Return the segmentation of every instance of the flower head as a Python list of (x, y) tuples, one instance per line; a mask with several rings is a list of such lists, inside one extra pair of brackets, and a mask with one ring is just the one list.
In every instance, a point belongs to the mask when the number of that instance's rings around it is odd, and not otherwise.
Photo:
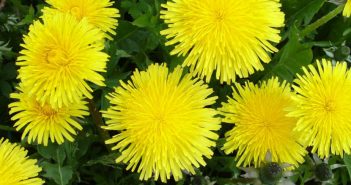
[(347, 0), (347, 1), (344, 8), (343, 12), (343, 16), (348, 17), (350, 17), (351, 13), (351, 0)]
[(278, 51), (270, 42), (278, 43), (280, 39), (278, 28), (284, 26), (284, 14), (280, 11), (281, 3), (277, 0), (247, 0), (243, 1), (237, 0), (171, 0), (162, 6), (166, 9), (161, 11), (161, 17), (170, 27), (160, 32), (169, 39), (166, 45), (175, 45), (175, 49), (170, 54), (187, 55), (183, 65), (186, 66), (191, 66), (192, 71), (202, 77), (206, 77), (206, 81), (209, 81), (214, 70), (216, 70), (216, 78), (223, 82), (228, 82), (235, 81), (236, 74), (240, 77), (246, 77), (251, 74), (256, 70), (264, 70), (260, 60), (266, 63), (270, 62), (270, 57), (267, 52), (272, 53)]
[(351, 114), (351, 109), (350, 105), (351, 99), (351, 71), (347, 69), (347, 64), (344, 62), (334, 64), (324, 59), (321, 62), (317, 60), (317, 68), (310, 64), (308, 68), (303, 68), (304, 74), (299, 76), (295, 81), (294, 89), (298, 94), (293, 97), (295, 104), (290, 110), (289, 116), (295, 117), (299, 118), (296, 128), (297, 131), (301, 132), (302, 136), (306, 138), (308, 145), (313, 146), (312, 152), (318, 152), (319, 157), (328, 157), (330, 153), (342, 156), (344, 152), (351, 154), (351, 141), (349, 135), (351, 131), (351, 121), (349, 117)]
[(2, 185), (40, 185), (45, 184), (43, 180), (37, 177), (39, 172), (41, 172), (42, 169), (36, 165), (37, 160), (32, 159), (28, 159), (27, 155), (28, 151), (16, 144), (13, 144), (8, 141), (1, 138), (0, 141), (0, 176), (1, 174), (0, 183)]
[[(43, 10), (44, 14), (55, 14), (58, 12), (62, 12), (69, 13), (75, 17), (79, 20), (86, 18), (88, 21), (90, 23), (104, 32), (107, 32), (114, 35), (116, 34), (115, 30), (118, 24), (117, 18), (119, 17), (119, 13), (118, 9), (111, 7), (114, 3), (109, 0), (46, 0), (46, 2), (52, 6), (52, 8), (46, 7)], [(106, 37), (111, 39), (107, 34)]]
[(60, 108), (53, 108), (48, 104), (43, 105), (36, 100), (35, 97), (28, 96), (28, 88), (19, 87), (18, 90), (21, 92), (11, 94), (12, 99), (13, 98), (17, 100), (9, 105), (10, 109), (10, 114), (12, 114), (12, 120), (16, 121), (14, 127), (18, 130), (24, 129), (22, 136), (22, 139), (28, 135), (28, 142), (31, 143), (36, 140), (38, 144), (48, 145), (49, 138), (52, 142), (56, 142), (61, 145), (65, 139), (73, 141), (72, 135), (76, 135), (75, 129), (82, 130), (82, 126), (78, 122), (76, 118), (82, 118), (88, 114), (87, 109), (86, 102), (81, 101), (64, 106)]
[(261, 166), (265, 162), (265, 158), (268, 152), (270, 153), (272, 162), (287, 163), (295, 166), (304, 161), (303, 155), (306, 153), (303, 146), (298, 143), (298, 134), (292, 131), (297, 122), (297, 118), (291, 118), (286, 116), (285, 108), (289, 107), (293, 103), (290, 97), (294, 94), (290, 90), (290, 86), (286, 82), (280, 83), (277, 78), (273, 78), (258, 85), (248, 82), (244, 86), (236, 84), (237, 91), (234, 88), (233, 98), (229, 98), (228, 103), (224, 103), (220, 109), (225, 117), (223, 121), (229, 123), (235, 124), (234, 128), (226, 133), (226, 138), (227, 142), (224, 144), (223, 148), (226, 153), (230, 153), (237, 149), (237, 166), (247, 166), (253, 163), (255, 167)]
[(209, 158), (214, 154), (209, 148), (216, 145), (215, 141), (219, 136), (214, 132), (220, 128), (220, 119), (215, 117), (218, 111), (206, 107), (214, 104), (217, 97), (209, 97), (213, 91), (201, 81), (192, 79), (191, 75), (187, 74), (183, 76), (183, 72), (182, 68), (178, 67), (170, 73), (165, 65), (153, 64), (146, 71), (140, 72), (138, 70), (132, 75), (132, 80), (127, 83), (121, 82), (121, 86), (116, 88), (115, 92), (109, 95), (108, 98), (112, 106), (108, 110), (103, 112), (103, 116), (108, 119), (106, 123), (105, 129), (119, 131), (119, 133), (105, 143), (109, 144), (116, 143), (116, 146), (112, 149), (119, 149), (122, 155), (117, 158), (116, 162), (120, 162), (129, 163), (127, 169), (136, 170), (141, 173), (140, 179), (145, 180), (151, 178), (153, 174), (156, 181), (160, 177), (164, 183), (172, 174), (175, 180), (182, 178), (182, 170), (186, 170), (195, 174), (194, 167), (206, 164), (202, 156)]
[(21, 56), (18, 59), (17, 65), (20, 66), (18, 78), (27, 86), (31, 87), (28, 93), (30, 96), (35, 95), (40, 104), (50, 103), (52, 107), (58, 108), (79, 102), (83, 95), (92, 99), (91, 93), (92, 89), (88, 85), (87, 81), (104, 87), (104, 77), (97, 72), (105, 72), (108, 55), (102, 52), (104, 46), (102, 40), (104, 34), (87, 23), (85, 19), (79, 22), (69, 14), (59, 13), (52, 16), (44, 16), (43, 24), (39, 21), (35, 21), (30, 28), (30, 32), (24, 38), (23, 50), (20, 52)]

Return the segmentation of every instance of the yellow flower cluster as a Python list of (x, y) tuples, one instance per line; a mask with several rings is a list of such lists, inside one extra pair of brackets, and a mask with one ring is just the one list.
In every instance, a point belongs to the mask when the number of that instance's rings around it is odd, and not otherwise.
[(250, 166), (261, 167), (267, 160), (267, 156), (274, 162), (291, 164), (291, 168), (295, 168), (304, 161), (304, 157), (307, 153), (305, 147), (310, 146), (322, 157), (328, 157), (330, 153), (342, 156), (344, 152), (350, 154), (351, 145), (348, 134), (351, 130), (351, 121), (347, 118), (351, 113), (351, 109), (348, 105), (351, 99), (351, 71), (346, 69), (346, 62), (337, 62), (334, 66), (330, 60), (317, 61), (317, 69), (310, 64), (308, 70), (304, 68), (304, 75), (299, 75), (293, 86), (274, 77), (257, 85), (247, 82), (243, 85), (236, 83), (233, 89), (233, 97), (217, 111), (207, 107), (214, 104), (215, 97), (207, 98), (213, 91), (200, 81), (192, 78), (189, 73), (182, 77), (183, 71), (179, 66), (171, 74), (165, 65), (153, 64), (144, 72), (135, 71), (128, 83), (123, 82), (108, 96), (111, 106), (107, 111), (103, 111), (103, 115), (107, 120), (105, 129), (119, 132), (105, 143), (110, 144), (117, 143), (113, 149), (118, 149), (121, 153), (116, 162), (128, 163), (127, 169), (141, 173), (140, 179), (145, 180), (153, 177), (156, 181), (159, 177), (165, 183), (172, 173), (175, 180), (180, 179), (184, 170), (194, 173), (194, 167), (205, 164), (202, 155), (209, 158), (214, 154), (210, 150), (218, 136), (213, 132), (220, 128), (220, 122), (216, 116), (221, 113), (223, 122), (235, 124), (234, 128), (226, 133), (226, 142), (222, 148), (227, 154), (236, 151), (237, 166)]
[[(270, 63), (269, 53), (278, 52), (274, 44), (280, 41), (279, 29), (284, 26), (284, 14), (279, 0), (249, 0), (245, 1), (231, 0), (171, 0), (162, 6), (161, 17), (169, 27), (160, 32), (168, 39), (167, 45), (175, 45), (171, 53), (186, 56), (183, 67), (190, 66), (190, 74), (179, 65), (172, 71), (164, 64), (151, 64), (146, 71), (136, 70), (127, 83), (121, 81), (119, 87), (107, 97), (110, 102), (110, 108), (101, 112), (106, 121), (104, 129), (115, 131), (115, 135), (106, 141), (106, 144), (114, 144), (113, 150), (117, 150), (121, 153), (115, 162), (127, 163), (127, 170), (140, 172), (140, 180), (146, 180), (152, 178), (166, 182), (172, 177), (176, 180), (181, 179), (184, 171), (195, 175), (195, 168), (206, 165), (205, 158), (210, 159), (213, 155), (212, 147), (215, 147), (222, 121), (235, 125), (225, 134), (226, 142), (222, 148), (226, 154), (236, 151), (237, 166), (250, 166), (261, 167), (269, 155), (270, 161), (291, 164), (293, 169), (304, 161), (307, 146), (312, 146), (312, 152), (317, 152), (320, 157), (327, 157), (331, 154), (340, 155), (351, 153), (351, 141), (348, 136), (351, 131), (351, 106), (351, 72), (347, 67), (345, 62), (317, 61), (317, 67), (311, 65), (303, 69), (303, 74), (298, 75), (293, 85), (274, 77), (258, 84), (247, 82), (243, 84), (235, 83), (236, 76), (246, 77), (258, 70), (264, 70), (261, 62)], [(89, 114), (85, 99), (91, 99), (93, 90), (89, 84), (104, 86), (104, 79), (101, 73), (106, 71), (106, 66), (109, 56), (103, 52), (105, 39), (112, 39), (117, 25), (118, 11), (109, 0), (46, 0), (50, 6), (43, 9), (44, 15), (30, 26), (28, 35), (24, 36), (23, 48), (17, 61), (20, 83), (16, 92), (10, 96), (17, 101), (8, 105), (17, 130), (23, 129), (22, 139), (26, 137), (29, 142), (47, 145), (49, 141), (61, 144), (66, 140), (73, 141), (77, 130), (83, 130), (79, 119)], [(202, 79), (209, 82), (214, 71), (219, 82), (234, 83), (232, 97), (217, 110), (213, 107), (217, 99), (214, 92)], [(27, 165), (32, 169), (27, 178), (30, 185), (42, 184), (41, 180), (33, 177), (40, 171), (31, 160), (17, 165)], [(26, 152), (0, 140), (0, 154), (9, 150), (19, 150), (20, 160), (25, 160)], [(348, 0), (344, 14), (349, 15), (346, 8), (351, 4)], [(4, 182), (12, 180), (12, 176), (8, 175)]]
[(249, 83), (244, 86), (237, 84), (233, 94), (233, 98), (230, 98), (228, 103), (224, 103), (221, 109), (224, 122), (235, 124), (235, 127), (226, 134), (227, 141), (222, 148), (228, 153), (237, 150), (238, 165), (248, 166), (252, 163), (256, 166), (260, 166), (265, 160), (266, 155), (268, 152), (273, 162), (288, 163), (296, 166), (303, 161), (304, 148), (308, 146), (312, 146), (312, 152), (316, 152), (322, 158), (329, 157), (331, 154), (343, 156), (344, 153), (351, 154), (351, 142), (349, 138), (349, 134), (351, 130), (351, 120), (348, 118), (351, 113), (351, 107), (348, 105), (351, 100), (351, 70), (347, 69), (347, 62), (337, 62), (334, 64), (330, 61), (324, 59), (321, 61), (317, 61), (317, 68), (310, 64), (307, 68), (303, 68), (304, 74), (300, 75), (298, 74), (293, 86), (294, 92), (290, 90), (291, 87), (284, 82), (280, 84), (275, 77), (263, 83), (259, 86)]
[(52, 7), (44, 7), (41, 19), (36, 21), (30, 26), (28, 34), (24, 36), (23, 50), (21, 51), (17, 61), (20, 84), (18, 88), (18, 92), (11, 94), (11, 98), (17, 100), (9, 105), (12, 116), (12, 120), (16, 121), (15, 126), (17, 130), (24, 129), (22, 138), (27, 137), (28, 142), (31, 143), (35, 141), (39, 144), (47, 145), (49, 141), (61, 144), (66, 140), (73, 141), (73, 135), (76, 135), (76, 130), (82, 130), (79, 118), (89, 115), (85, 98), (91, 99), (93, 90), (88, 83), (95, 84), (99, 86), (104, 86), (104, 78), (100, 73), (106, 71), (106, 66), (109, 56), (103, 52), (105, 38), (113, 38), (106, 33), (115, 34), (114, 30), (117, 25), (118, 9), (110, 7), (114, 4), (108, 0), (93, 1), (93, 0), (58, 1), (54, 0), (46, 0)]

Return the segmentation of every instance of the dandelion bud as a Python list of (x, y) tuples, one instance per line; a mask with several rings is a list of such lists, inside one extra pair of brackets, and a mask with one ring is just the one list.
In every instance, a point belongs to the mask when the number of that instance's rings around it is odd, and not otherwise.
[(347, 58), (350, 54), (350, 48), (346, 46), (342, 46), (340, 47), (336, 50), (334, 54), (334, 58), (339, 61), (343, 61), (343, 60), (347, 59)]
[(260, 180), (265, 184), (274, 184), (281, 179), (283, 174), (283, 170), (281, 166), (277, 163), (275, 162), (271, 162), (269, 163), (268, 163), (260, 169), (259, 174)]
[(332, 171), (329, 165), (325, 163), (321, 163), (321, 164), (316, 165), (315, 170), (315, 176), (321, 181), (327, 181), (332, 178)]

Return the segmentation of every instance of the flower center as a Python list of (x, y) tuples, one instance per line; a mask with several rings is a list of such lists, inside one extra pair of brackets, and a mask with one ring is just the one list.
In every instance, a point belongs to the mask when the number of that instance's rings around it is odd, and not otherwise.
[(335, 111), (335, 103), (334, 105), (333, 101), (327, 101), (324, 106), (325, 111), (327, 112), (331, 112)]
[(166, 120), (164, 115), (160, 114), (160, 115), (155, 116), (155, 118), (154, 118), (156, 123), (160, 126), (164, 125), (165, 123), (166, 125)]
[(52, 117), (56, 115), (57, 115), (58, 112), (52, 108), (50, 108), (52, 107), (46, 104), (43, 106), (41, 106), (38, 102), (37, 104), (37, 110), (43, 115), (47, 117)]
[(75, 6), (71, 8), (69, 12), (74, 16), (79, 19), (82, 19), (83, 15), (83, 13), (82, 9), (76, 6)]
[(58, 49), (51, 49), (53, 50), (49, 50), (46, 55), (46, 61), (51, 64), (57, 64), (62, 66), (66, 66), (69, 62), (62, 51)]
[(225, 16), (223, 11), (219, 10), (218, 10), (215, 15), (215, 19), (220, 22), (224, 20), (224, 16)]

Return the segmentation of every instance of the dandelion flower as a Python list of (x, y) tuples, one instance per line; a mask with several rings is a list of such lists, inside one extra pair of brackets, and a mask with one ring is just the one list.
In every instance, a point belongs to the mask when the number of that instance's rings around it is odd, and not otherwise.
[(268, 53), (278, 52), (272, 43), (278, 43), (281, 39), (278, 28), (284, 26), (284, 14), (280, 9), (282, 4), (277, 0), (248, 0), (244, 1), (238, 0), (172, 0), (162, 5), (166, 9), (161, 11), (161, 18), (165, 20), (169, 27), (161, 32), (169, 40), (166, 45), (175, 45), (172, 55), (178, 54), (183, 56), (187, 55), (183, 65), (190, 66), (193, 73), (206, 78), (207, 83), (210, 79), (215, 69), (216, 71), (216, 78), (223, 82), (228, 82), (235, 81), (236, 75), (240, 77), (247, 77), (256, 70), (263, 70), (261, 60), (265, 63), (270, 62), (270, 57)]
[(42, 169), (36, 165), (37, 161), (33, 159), (28, 159), (27, 155), (28, 151), (16, 144), (13, 144), (8, 141), (1, 138), (0, 141), (0, 177), (1, 175), (0, 182), (1, 185), (40, 185), (45, 184), (43, 180), (37, 177), (39, 173)]
[(79, 102), (83, 95), (91, 99), (92, 97), (91, 93), (92, 91), (87, 82), (88, 81), (100, 86), (104, 86), (104, 77), (97, 72), (105, 72), (108, 55), (102, 52), (104, 46), (102, 42), (103, 37), (103, 33), (86, 22), (84, 18), (80, 23), (75, 18), (68, 14), (59, 13), (53, 16), (44, 16), (44, 24), (36, 20), (30, 28), (30, 32), (24, 38), (23, 50), (20, 52), (21, 56), (18, 59), (17, 65), (20, 66), (18, 78), (27, 86), (31, 87), (28, 93), (30, 96), (35, 95), (40, 104), (50, 103), (52, 107), (58, 108)]
[(304, 161), (303, 157), (306, 152), (302, 145), (298, 141), (298, 133), (292, 131), (296, 125), (297, 119), (295, 118), (287, 117), (285, 109), (290, 106), (294, 102), (290, 99), (293, 94), (290, 90), (290, 86), (286, 82), (280, 83), (277, 78), (273, 78), (263, 82), (259, 85), (255, 85), (249, 81), (244, 86), (236, 84), (237, 91), (234, 88), (233, 98), (229, 98), (228, 103), (223, 103), (223, 107), (220, 110), (224, 116), (223, 122), (236, 124), (234, 128), (226, 133), (226, 142), (223, 147), (224, 151), (228, 154), (237, 149), (237, 166), (248, 166), (252, 164), (256, 167), (260, 167), (265, 161), (267, 153), (270, 153), (272, 162), (287, 163), (296, 166)]
[(42, 144), (42, 142), (45, 146), (48, 144), (49, 138), (52, 142), (56, 142), (61, 145), (65, 139), (73, 141), (72, 135), (76, 135), (75, 129), (82, 130), (82, 126), (78, 123), (77, 118), (82, 118), (88, 114), (87, 109), (86, 102), (82, 101), (75, 103), (59, 108), (53, 108), (48, 104), (43, 105), (36, 100), (35, 97), (28, 96), (27, 90), (22, 87), (18, 87), (19, 92), (10, 94), (12, 98), (17, 100), (9, 105), (10, 109), (10, 113), (12, 116), (12, 120), (16, 121), (14, 126), (18, 131), (24, 128), (22, 139), (28, 135), (27, 141), (31, 143), (36, 140), (38, 144)]
[(350, 17), (351, 13), (351, 0), (347, 0), (347, 1), (344, 8), (343, 12), (343, 16), (348, 17)]
[[(118, 24), (117, 18), (120, 17), (118, 9), (112, 7), (113, 3), (109, 0), (46, 0), (46, 2), (52, 6), (52, 8), (46, 7), (43, 10), (44, 14), (55, 14), (58, 12), (62, 12), (69, 13), (75, 17), (79, 20), (86, 18), (88, 21), (90, 23), (104, 32), (109, 33), (114, 35), (116, 34), (115, 30)], [(107, 34), (106, 37), (111, 39)]]
[(334, 65), (329, 61), (323, 59), (321, 62), (317, 60), (317, 68), (310, 64), (307, 68), (303, 68), (304, 74), (298, 76), (293, 87), (298, 94), (293, 97), (295, 104), (289, 111), (288, 115), (299, 119), (296, 128), (296, 130), (302, 133), (302, 136), (307, 138), (308, 145), (313, 146), (312, 152), (317, 152), (321, 158), (330, 156), (330, 153), (343, 156), (344, 152), (350, 155), (351, 143), (349, 132), (351, 134), (351, 121), (349, 118), (351, 114), (351, 109), (350, 105), (351, 99), (351, 71), (347, 69), (347, 64), (344, 62), (338, 62)]
[(192, 79), (191, 75), (187, 74), (182, 77), (183, 73), (182, 68), (178, 67), (170, 74), (166, 65), (153, 64), (147, 70), (142, 72), (136, 71), (131, 78), (133, 79), (127, 83), (121, 82), (121, 86), (116, 88), (114, 93), (108, 96), (111, 106), (108, 110), (103, 112), (103, 116), (108, 119), (106, 123), (105, 129), (119, 131), (119, 133), (105, 143), (110, 144), (117, 143), (112, 149), (119, 149), (121, 155), (116, 160), (117, 164), (119, 162), (129, 163), (126, 169), (139, 172), (141, 180), (146, 180), (152, 177), (156, 180), (160, 177), (162, 182), (166, 182), (172, 174), (175, 180), (182, 178), (182, 170), (195, 174), (194, 167), (198, 167), (201, 165), (206, 165), (203, 156), (210, 159), (213, 154), (210, 148), (216, 145), (215, 141), (219, 136), (214, 132), (220, 128), (220, 119), (215, 117), (218, 111), (206, 107), (215, 103), (216, 97), (209, 97), (214, 91), (201, 81)]

